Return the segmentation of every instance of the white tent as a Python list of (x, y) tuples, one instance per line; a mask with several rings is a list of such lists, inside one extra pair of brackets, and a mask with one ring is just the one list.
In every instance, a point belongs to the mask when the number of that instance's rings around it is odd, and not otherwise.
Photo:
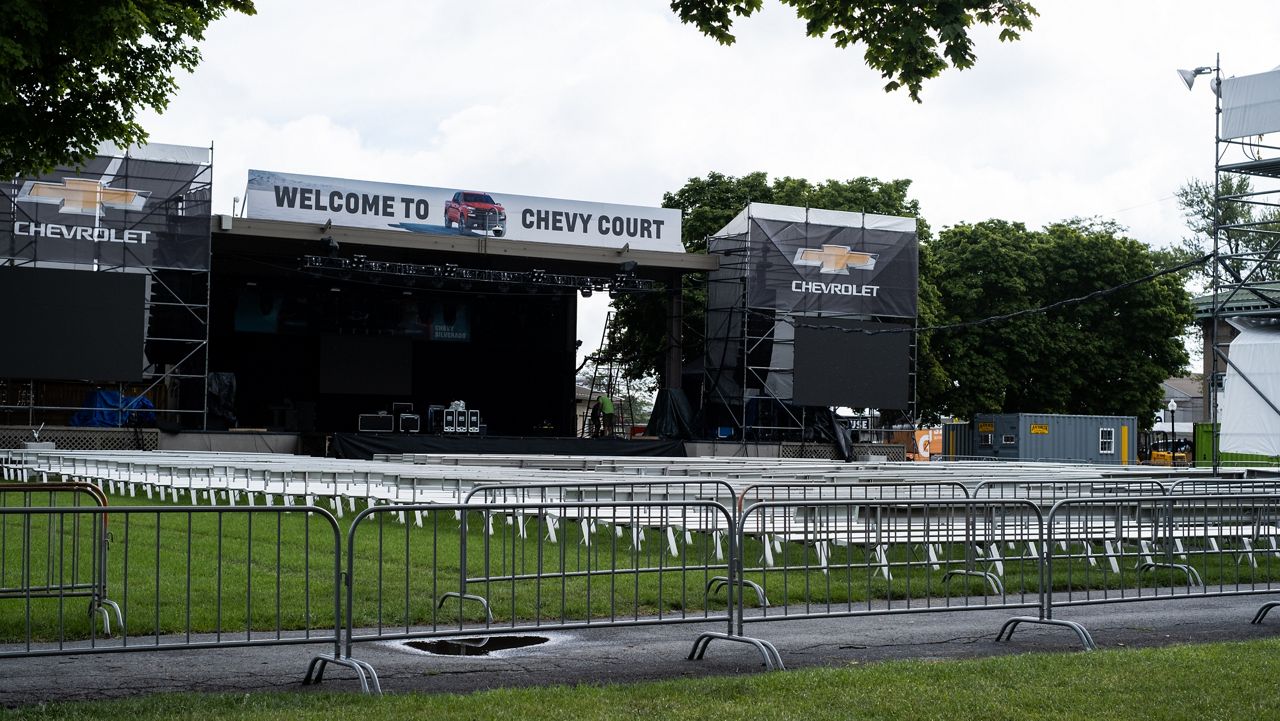
[(1230, 345), (1229, 357), (1232, 363), (1227, 368), (1220, 404), (1221, 437), (1220, 448), (1222, 452), (1280, 456), (1280, 415), (1271, 406), (1280, 407), (1280, 325), (1270, 320), (1257, 321), (1232, 318), (1231, 322), (1241, 333)]

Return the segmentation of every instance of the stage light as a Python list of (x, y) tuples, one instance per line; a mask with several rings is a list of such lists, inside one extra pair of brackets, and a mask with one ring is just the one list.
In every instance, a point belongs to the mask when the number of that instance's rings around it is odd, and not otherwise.
[(584, 287), (580, 289), (580, 293), (583, 298), (587, 298), (591, 297), (593, 292), (590, 287)]
[(521, 285), (532, 293), (544, 288), (586, 291), (583, 297), (589, 297), (590, 293), (610, 291), (623, 292), (652, 290), (654, 281), (637, 278), (631, 271), (635, 267), (634, 263), (619, 263), (619, 271), (610, 277), (549, 273), (544, 270), (519, 271), (464, 268), (453, 264), (437, 265), (420, 265), (399, 262), (371, 261), (364, 255), (353, 255), (351, 259), (307, 255), (300, 260), (303, 268), (349, 276), (354, 272), (366, 273), (371, 282), (386, 282), (387, 277), (397, 277), (411, 286), (414, 278), (423, 278), (439, 289), (446, 280), (466, 281), (470, 285), (485, 284), (502, 290)]
[(1177, 71), (1189, 91), (1193, 88), (1194, 83), (1196, 76), (1212, 74), (1214, 71), (1213, 67), (1201, 66), (1191, 70), (1179, 69)]

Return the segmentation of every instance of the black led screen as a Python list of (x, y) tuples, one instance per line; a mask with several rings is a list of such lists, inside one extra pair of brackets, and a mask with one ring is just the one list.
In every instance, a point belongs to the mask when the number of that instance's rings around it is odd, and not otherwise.
[(4, 315), (4, 351), (0, 353), (0, 377), (56, 380), (141, 381), (144, 363), (143, 351), (145, 274), (137, 273), (10, 267), (0, 269), (0, 307)]
[[(798, 318), (795, 332), (794, 399), (796, 405), (904, 409), (908, 406), (910, 326), (819, 318)], [(872, 333), (856, 331), (880, 331)]]

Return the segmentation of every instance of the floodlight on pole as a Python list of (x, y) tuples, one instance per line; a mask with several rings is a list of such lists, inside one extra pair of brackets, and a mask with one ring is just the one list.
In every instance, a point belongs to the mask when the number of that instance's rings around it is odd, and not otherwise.
[(1191, 70), (1179, 69), (1177, 71), (1189, 91), (1193, 88), (1194, 82), (1197, 76), (1210, 74), (1214, 72), (1214, 68), (1207, 66), (1200, 66)]

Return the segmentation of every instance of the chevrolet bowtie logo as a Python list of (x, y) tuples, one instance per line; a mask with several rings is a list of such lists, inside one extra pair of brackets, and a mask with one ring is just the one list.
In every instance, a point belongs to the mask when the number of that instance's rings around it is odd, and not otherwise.
[(870, 270), (874, 269), (878, 255), (853, 251), (848, 246), (832, 245), (823, 245), (821, 249), (798, 249), (792, 264), (798, 266), (819, 266), (823, 274), (849, 274), (848, 269)]
[(142, 210), (149, 192), (107, 187), (101, 181), (78, 178), (65, 178), (62, 183), (27, 181), (18, 196), (17, 200), (43, 203), (56, 204), (60, 213), (97, 215), (99, 207), (126, 210)]

